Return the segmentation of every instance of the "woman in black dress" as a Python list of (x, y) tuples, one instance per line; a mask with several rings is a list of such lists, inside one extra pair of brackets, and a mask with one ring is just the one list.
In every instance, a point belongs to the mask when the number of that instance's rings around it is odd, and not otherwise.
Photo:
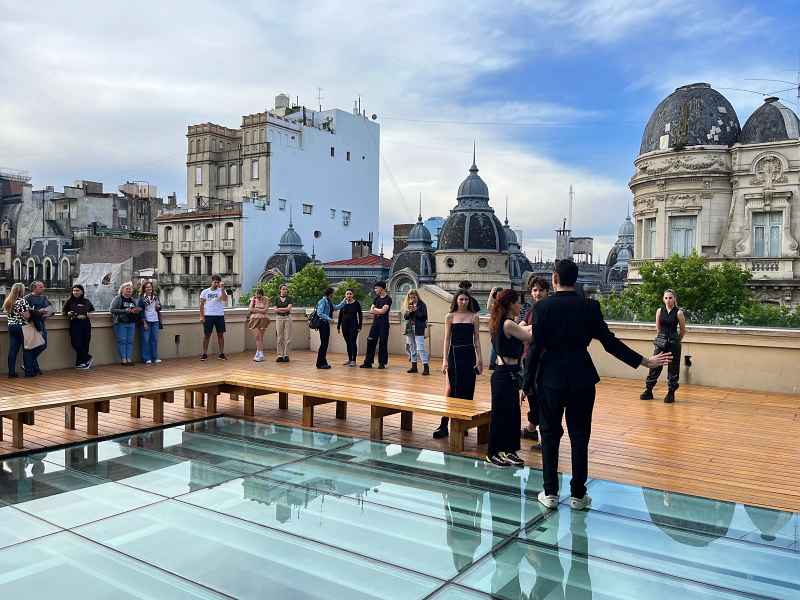
[(346, 343), (348, 357), (348, 361), (343, 364), (346, 366), (355, 367), (357, 355), (357, 342), (359, 333), (361, 329), (363, 316), (362, 308), (359, 302), (355, 299), (353, 289), (347, 289), (344, 298), (343, 302), (335, 306), (339, 311), (337, 325), (337, 330), (342, 333)]
[[(664, 403), (673, 403), (675, 399), (675, 392), (679, 386), (681, 347), (681, 343), (686, 331), (686, 325), (684, 313), (677, 305), (677, 296), (673, 290), (668, 289), (663, 292), (663, 306), (656, 311), (656, 319), (657, 335), (654, 341), (655, 353), (666, 352), (672, 352), (672, 360), (668, 365), (668, 392), (664, 399)], [(653, 399), (653, 390), (661, 374), (663, 367), (659, 366), (650, 370), (646, 380), (646, 387), (640, 398), (644, 400)]]
[(525, 343), (530, 343), (532, 335), (532, 327), (528, 325), (521, 325), (517, 323), (521, 308), (521, 299), (518, 291), (507, 289), (499, 293), (493, 305), (490, 317), (490, 328), (492, 336), (492, 344), (497, 354), (496, 365), (491, 378), (491, 421), (487, 456), (486, 461), (497, 466), (524, 466), (524, 461), (516, 454), (520, 448), (520, 386), (521, 362)]
[[(479, 335), (479, 316), (476, 307), (477, 303), (466, 289), (461, 289), (455, 296), (445, 322), (444, 345), (443, 354), (444, 358), (442, 369), (448, 378), (445, 396), (473, 400), (476, 377), (482, 372), (482, 359)], [(433, 432), (433, 438), (438, 439), (449, 436), (449, 418), (442, 417), (439, 428)]]

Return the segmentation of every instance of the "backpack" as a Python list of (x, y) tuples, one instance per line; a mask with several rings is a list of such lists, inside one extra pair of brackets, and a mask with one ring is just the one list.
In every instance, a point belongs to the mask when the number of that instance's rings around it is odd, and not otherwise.
[(319, 330), (322, 320), (317, 312), (316, 307), (308, 317), (308, 328), (315, 330)]

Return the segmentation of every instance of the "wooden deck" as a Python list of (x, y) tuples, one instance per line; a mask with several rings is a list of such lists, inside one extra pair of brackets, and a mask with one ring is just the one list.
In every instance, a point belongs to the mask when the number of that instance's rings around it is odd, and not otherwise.
[[(691, 494), (800, 512), (800, 396), (682, 385), (675, 405), (666, 405), (659, 399), (666, 390), (659, 385), (655, 401), (640, 401), (641, 381), (605, 379), (598, 388), (590, 452), (590, 476)], [(407, 364), (402, 357), (392, 357), (387, 371), (339, 367), (320, 372), (314, 368), (314, 354), (297, 351), (289, 364), (275, 364), (271, 358), (260, 364), (252, 362), (250, 354), (233, 356), (225, 363), (212, 358), (205, 364), (196, 359), (173, 360), (151, 367), (104, 366), (90, 372), (56, 371), (35, 379), (3, 380), (2, 394), (52, 391), (72, 387), (118, 382), (161, 375), (216, 372), (243, 367), (267, 372), (340, 381), (437, 393), (443, 392), (444, 378), (437, 366), (431, 377), (405, 374)], [(82, 432), (86, 412), (78, 411), (77, 430), (65, 430), (63, 409), (37, 411), (36, 424), (25, 428), (25, 451), (92, 439)], [(430, 433), (438, 424), (438, 418), (417, 414), (412, 432), (400, 430), (400, 415), (385, 418), (384, 438), (389, 442), (446, 450), (447, 440), (432, 440)], [(335, 419), (335, 404), (318, 407), (314, 422), (318, 429), (368, 438), (370, 425), (368, 407), (350, 405), (346, 422)], [(103, 437), (152, 427), (149, 403), (142, 404), (142, 419), (130, 418), (130, 402), (120, 400), (111, 402), (111, 412), (100, 416), (99, 435)], [(303, 411), (298, 397), (289, 396), (289, 410), (280, 410), (273, 398), (255, 402), (255, 420), (299, 426)], [(165, 425), (205, 417), (205, 408), (184, 408), (181, 401), (164, 407)], [(221, 395), (217, 411), (238, 416), (242, 415), (242, 404)], [(523, 440), (523, 456), (531, 466), (541, 467), (540, 454), (531, 442)], [(484, 452), (473, 433), (465, 441), (465, 454), (480, 456)], [(10, 423), (5, 421), (5, 440), (0, 443), (0, 457), (12, 453)], [(489, 398), (489, 378), (487, 374), (479, 378), (475, 397)], [(561, 467), (569, 471), (569, 443), (566, 435), (561, 450)], [(339, 366), (345, 357), (330, 354), (330, 363)]]

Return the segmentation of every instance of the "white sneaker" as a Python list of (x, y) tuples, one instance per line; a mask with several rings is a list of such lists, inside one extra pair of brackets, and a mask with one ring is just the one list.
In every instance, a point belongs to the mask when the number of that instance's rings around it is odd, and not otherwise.
[(258, 352), (257, 352), (254, 354), (253, 361), (258, 362), (260, 361), (260, 357)]
[(558, 495), (547, 495), (544, 491), (540, 491), (538, 495), (538, 500), (541, 504), (550, 509), (556, 509), (558, 505)]
[(150, 360), (148, 360), (146, 361), (145, 362), (146, 365), (151, 365), (152, 363), (152, 361)]
[(591, 497), (586, 493), (583, 498), (570, 497), (570, 507), (574, 510), (584, 510), (588, 508), (591, 504)]
[(161, 364), (162, 362), (162, 360), (161, 359), (157, 359), (152, 362), (155, 364)]

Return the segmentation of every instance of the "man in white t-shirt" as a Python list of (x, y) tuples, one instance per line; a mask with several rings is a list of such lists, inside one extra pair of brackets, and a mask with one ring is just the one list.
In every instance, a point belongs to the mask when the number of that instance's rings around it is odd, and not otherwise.
[(200, 319), (203, 324), (204, 331), (203, 350), (201, 361), (207, 360), (207, 352), (212, 331), (216, 329), (219, 349), (218, 359), (227, 360), (224, 351), (224, 335), (225, 331), (224, 308), (228, 300), (228, 296), (222, 284), (221, 276), (214, 274), (211, 280), (211, 286), (201, 292), (199, 304), (200, 308)]

